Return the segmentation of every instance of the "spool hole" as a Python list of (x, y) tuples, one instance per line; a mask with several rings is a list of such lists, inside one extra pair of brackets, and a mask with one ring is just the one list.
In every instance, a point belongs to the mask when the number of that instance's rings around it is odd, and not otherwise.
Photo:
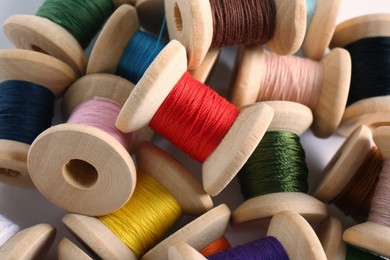
[(66, 163), (63, 170), (63, 174), (68, 183), (78, 188), (82, 189), (86, 189), (92, 187), (97, 181), (98, 177), (98, 173), (95, 167), (89, 163), (85, 161), (77, 159), (72, 159)]
[(17, 171), (5, 168), (0, 168), (0, 175), (1, 175), (11, 178), (16, 178), (22, 175), (21, 174), (21, 173)]
[(45, 54), (49, 54), (41, 48), (33, 44), (32, 43), (31, 48), (32, 50), (38, 52)]
[(179, 4), (175, 3), (174, 8), (175, 26), (176, 24), (177, 31), (182, 32), (183, 28), (183, 21), (179, 6), (177, 5)]

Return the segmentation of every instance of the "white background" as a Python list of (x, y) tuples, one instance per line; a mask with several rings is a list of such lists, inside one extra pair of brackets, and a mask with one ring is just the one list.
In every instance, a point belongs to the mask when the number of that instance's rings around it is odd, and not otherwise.
[[(66, 230), (61, 222), (61, 219), (65, 212), (49, 202), (34, 188), (21, 188), (0, 184), (0, 214), (4, 215), (23, 228), (31, 226), (38, 223), (51, 223), (57, 230), (56, 240), (49, 253), (46, 259), (56, 259), (56, 255), (55, 251), (59, 239), (65, 236), (74, 240), (72, 236)], [(314, 182), (318, 179), (318, 175), (333, 155), (344, 139), (338, 136), (333, 136), (327, 139), (319, 139), (315, 137), (309, 131), (303, 135), (301, 140), (306, 152), (306, 159), (309, 167), (310, 183)], [(386, 12), (390, 12), (390, 2), (387, 0), (341, 0), (342, 2), (338, 19), (338, 23), (349, 18), (369, 13)], [(227, 96), (230, 77), (226, 77), (226, 70), (230, 70), (235, 61), (235, 48), (228, 48), (223, 51), (213, 75), (208, 84), (215, 89), (222, 95)], [(3, 23), (10, 15), (17, 14), (34, 14), (43, 1), (39, 0), (30, 1), (22, 0), (0, 0), (0, 22)], [(242, 195), (240, 193), (238, 184), (235, 179), (221, 194), (214, 198), (215, 205), (226, 203), (232, 211), (242, 202)], [(163, 147), (181, 161), (199, 177), (200, 173), (200, 165), (189, 158), (173, 147), (167, 142), (156, 136), (153, 140)], [(256, 230), (250, 230), (246, 228), (233, 228), (229, 227), (227, 234), (228, 238), (234, 245), (255, 239), (259, 236)], [(5, 36), (2, 30), (0, 30), (0, 49), (13, 48), (12, 44), (8, 40)], [(178, 225), (181, 225), (191, 219), (189, 218), (183, 218)], [(343, 218), (345, 225), (351, 224), (350, 220)], [(333, 209), (330, 210), (336, 214), (340, 215)]]

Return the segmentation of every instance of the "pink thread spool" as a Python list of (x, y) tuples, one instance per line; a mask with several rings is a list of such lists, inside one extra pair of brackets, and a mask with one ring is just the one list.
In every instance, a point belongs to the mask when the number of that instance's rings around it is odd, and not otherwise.
[(376, 129), (373, 133), (374, 141), (382, 153), (384, 158), (383, 168), (382, 169), (371, 205), (371, 209), (368, 220), (367, 222), (350, 227), (343, 233), (343, 239), (348, 243), (375, 253), (385, 257), (390, 257), (390, 239), (389, 241), (390, 233), (390, 219), (389, 215), (390, 209), (390, 195), (388, 194), (390, 182), (390, 172), (389, 168), (390, 166), (389, 162), (390, 156), (390, 127), (383, 126)]
[[(127, 136), (115, 129), (114, 122), (121, 105), (133, 89), (133, 84), (117, 76), (105, 74), (96, 74), (83, 77), (74, 83), (64, 96), (63, 105), (63, 114), (67, 117), (72, 113), (84, 112), (83, 119), (73, 113), (69, 120), (79, 123), (68, 123), (57, 125), (43, 132), (32, 144), (28, 155), (28, 165), (32, 179), (37, 188), (45, 197), (58, 206), (68, 211), (93, 216), (109, 214), (123, 206), (129, 199), (134, 190), (136, 181), (136, 172), (134, 163), (129, 153), (122, 144), (126, 144), (131, 135)], [(95, 97), (106, 102), (105, 106), (116, 109), (116, 111), (90, 111), (94, 118), (86, 119), (89, 115), (85, 114), (86, 104), (92, 102)], [(106, 118), (109, 113), (115, 118)], [(143, 140), (142, 133), (138, 138)], [(111, 133), (116, 134), (115, 138)], [(53, 190), (53, 186), (58, 188)]]
[[(287, 100), (305, 104), (311, 108), (314, 116), (313, 124), (311, 127), (315, 135), (322, 137), (327, 137), (334, 133), (339, 125), (344, 112), (347, 100), (351, 75), (351, 61), (349, 53), (345, 50), (340, 48), (335, 49), (322, 59), (320, 63), (299, 57), (289, 56), (280, 56), (264, 51), (262, 46), (250, 46), (243, 49), (240, 58), (239, 68), (234, 88), (232, 92), (232, 103), (239, 107), (251, 104), (257, 101), (278, 100)], [(269, 59), (276, 61), (274, 67), (268, 63)], [(318, 74), (312, 78), (312, 74)], [(276, 70), (278, 74), (273, 74)], [(319, 100), (313, 102), (312, 99)], [(269, 95), (265, 95), (268, 91)]]

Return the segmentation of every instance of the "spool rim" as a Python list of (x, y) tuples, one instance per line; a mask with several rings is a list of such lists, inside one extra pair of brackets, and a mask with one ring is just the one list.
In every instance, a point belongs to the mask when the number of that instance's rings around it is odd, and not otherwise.
[(325, 57), (321, 61), (323, 68), (323, 79), (320, 96), (317, 106), (313, 112), (314, 116), (314, 120), (312, 128), (313, 131), (316, 136), (324, 138), (328, 137), (333, 134), (341, 123), (347, 102), (351, 77), (351, 72), (352, 68), (350, 55), (346, 50), (339, 48), (335, 48)]
[[(45, 197), (58, 206), (68, 211), (82, 214), (95, 216), (108, 214), (120, 208), (128, 201), (134, 190), (136, 181), (135, 168), (133, 160), (125, 149), (114, 137), (95, 127), (75, 124), (61, 124), (49, 128), (38, 136), (30, 147), (27, 163), (31, 178), (36, 187)], [(73, 160), (81, 161), (82, 166), (86, 164), (87, 168), (83, 167), (77, 172), (66, 170), (69, 164)], [(61, 192), (53, 191), (52, 187), (61, 185)], [(68, 145), (64, 146), (64, 140), (68, 140)], [(62, 156), (57, 156), (60, 149)], [(103, 160), (108, 157), (109, 155), (110, 160)], [(89, 152), (84, 151), (89, 148)], [(104, 193), (104, 198), (100, 195)]]
[(139, 23), (136, 9), (130, 5), (124, 4), (117, 8), (107, 21), (98, 36), (91, 53), (86, 71), (87, 74), (94, 73), (116, 73), (117, 67), (124, 51), (127, 45), (131, 40), (132, 36), (139, 30)]
[(187, 67), (187, 63), (185, 49), (177, 40), (171, 40), (167, 46), (163, 49), (148, 68), (143, 76), (137, 84), (125, 103), (116, 121), (116, 125), (122, 132), (131, 132), (147, 126), (165, 99), (186, 71)]
[(363, 124), (368, 126), (372, 130), (380, 126), (386, 126), (390, 124), (390, 96), (380, 96), (360, 100), (352, 104), (346, 108), (340, 125), (336, 132), (344, 136), (348, 136), (358, 127)]
[(315, 12), (311, 23), (306, 33), (306, 35), (302, 45), (302, 51), (304, 56), (311, 59), (316, 60), (320, 60), (323, 56), (325, 51), (329, 45), (334, 32), (336, 27), (336, 23), (341, 1), (342, 0), (318, 0)]
[(321, 174), (321, 181), (313, 191), (313, 196), (325, 202), (329, 202), (337, 196), (350, 181), (353, 177), (369, 151), (373, 144), (371, 130), (363, 124), (352, 133), (338, 150)]
[(38, 259), (44, 256), (46, 252), (50, 247), (53, 242), (55, 237), (56, 231), (51, 225), (47, 224), (38, 224), (31, 227), (25, 229), (17, 233), (6, 242), (0, 249), (0, 257), (3, 259)]
[(184, 45), (187, 52), (188, 62), (188, 69), (193, 70), (199, 67), (210, 47), (212, 42), (213, 26), (211, 8), (209, 1), (195, 0), (196, 1), (176, 0), (165, 1), (165, 8), (168, 32), (170, 39), (175, 39), (179, 41)]
[[(272, 120), (274, 113), (273, 109), (265, 104), (257, 103), (241, 110), (233, 125), (217, 147), (205, 161), (202, 166), (202, 174), (203, 186), (206, 192), (211, 195), (214, 196), (218, 195), (231, 181), (249, 158), (263, 137), (269, 126)], [(220, 162), (217, 164), (214, 162)]]
[(178, 201), (184, 213), (188, 215), (198, 215), (210, 210), (213, 206), (213, 202), (208, 194), (203, 189), (199, 182), (194, 177), (191, 173), (187, 171), (181, 163), (155, 145), (149, 142), (144, 142), (138, 146), (136, 155), (139, 168), (143, 170), (161, 184)]
[(330, 48), (340, 47), (344, 47), (354, 42), (362, 39), (371, 37), (390, 36), (390, 14), (386, 13), (379, 13), (375, 14), (371, 14), (359, 16), (345, 21), (337, 25), (334, 34), (330, 43)]
[(61, 219), (64, 224), (73, 235), (79, 239), (89, 247), (95, 253), (100, 257), (104, 259), (128, 259), (133, 260), (137, 259), (136, 255), (132, 252), (130, 248), (124, 243), (106, 226), (102, 222), (96, 218), (82, 215), (74, 214), (67, 214)]
[(57, 249), (57, 254), (59, 259), (67, 259), (76, 258), (80, 260), (92, 260), (92, 258), (88, 256), (85, 252), (71, 241), (68, 239), (64, 237), (65, 238), (62, 238), (58, 244)]
[(42, 51), (67, 63), (74, 71), (79, 76), (85, 74), (85, 70), (87, 65), (87, 59), (81, 46), (73, 36), (63, 28), (48, 19), (36, 16), (28, 15), (13, 15), (7, 19), (3, 25), (4, 32), (8, 38), (17, 48), (31, 50), (37, 50)]
[(345, 259), (347, 251), (346, 245), (342, 239), (343, 229), (342, 223), (337, 218), (333, 217), (329, 217), (324, 221), (317, 227), (316, 232), (321, 243), (328, 260), (329, 259)]
[(268, 229), (267, 236), (274, 236), (282, 244), (290, 260), (291, 259), (327, 259), (319, 239), (310, 225), (302, 216), (295, 212), (291, 211), (282, 211), (274, 216), (272, 219)]
[(3, 138), (0, 142), (0, 182), (14, 185), (27, 186), (34, 186), (29, 173), (27, 166), (27, 158), (28, 152), (30, 145), (20, 142), (9, 140), (4, 140)]
[(385, 257), (390, 257), (389, 249), (390, 247), (390, 242), (388, 239), (390, 236), (390, 228), (373, 222), (368, 221), (364, 223), (353, 226), (347, 229), (343, 234), (343, 240), (348, 243), (353, 245), (378, 254)]
[(301, 215), (311, 223), (319, 222), (328, 216), (326, 205), (313, 197), (301, 192), (281, 192), (277, 193), (268, 194), (252, 198), (242, 203), (232, 214), (232, 224), (236, 225), (250, 221), (268, 222), (270, 218), (281, 211), (288, 210), (299, 213)]
[(230, 210), (224, 203), (208, 211), (171, 235), (145, 254), (142, 258), (146, 260), (151, 259), (155, 260), (166, 259), (168, 255), (168, 249), (170, 246), (182, 241), (188, 244), (197, 250), (200, 250), (223, 235), (228, 224), (230, 214)]
[(275, 2), (277, 12), (276, 19), (276, 29), (274, 37), (268, 41), (267, 46), (274, 52), (280, 55), (289, 55), (295, 53), (301, 46), (303, 42), (305, 36), (306, 30), (306, 5), (305, 0), (296, 0), (290, 1), (278, 0), (274, 0)]
[(41, 85), (49, 90), (57, 97), (77, 78), (73, 70), (66, 64), (58, 59), (45, 54), (29, 50), (13, 49), (5, 49), (0, 51), (0, 81), (15, 80), (19, 80), (26, 81)]

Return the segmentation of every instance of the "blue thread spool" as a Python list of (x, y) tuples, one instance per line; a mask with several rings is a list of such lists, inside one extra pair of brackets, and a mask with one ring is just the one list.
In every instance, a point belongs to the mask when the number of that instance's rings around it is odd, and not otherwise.
[(29, 186), (33, 186), (27, 168), (27, 156), (30, 145), (38, 134), (51, 125), (51, 119), (53, 112), (53, 106), (55, 97), (60, 95), (63, 90), (76, 78), (73, 70), (69, 66), (53, 57), (40, 53), (31, 51), (11, 49), (13, 50), (0, 50), (0, 86), (1, 90), (0, 127), (0, 181), (14, 185)]
[[(139, 22), (136, 10), (132, 6), (124, 5), (117, 9), (104, 26), (99, 36), (91, 53), (87, 69), (87, 74), (92, 73), (108, 73), (117, 74), (127, 79), (136, 84), (150, 64), (158, 54), (166, 45), (167, 41), (161, 38), (161, 31), (159, 37), (139, 30)], [(193, 76), (201, 82), (205, 81), (215, 62), (220, 51), (214, 49), (209, 52), (200, 68), (191, 72)]]

